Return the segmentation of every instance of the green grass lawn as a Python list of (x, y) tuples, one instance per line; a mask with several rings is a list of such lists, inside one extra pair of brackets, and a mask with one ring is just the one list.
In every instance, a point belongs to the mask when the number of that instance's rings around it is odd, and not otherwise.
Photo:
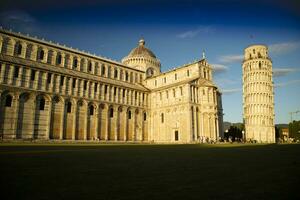
[(177, 145), (127, 145), (121, 144), (117, 145), (69, 144), (0, 144), (1, 199), (124, 199), (300, 199), (300, 145)]

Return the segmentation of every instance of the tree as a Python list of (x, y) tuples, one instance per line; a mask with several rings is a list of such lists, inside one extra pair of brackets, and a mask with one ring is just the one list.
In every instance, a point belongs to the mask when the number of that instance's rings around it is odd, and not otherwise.
[(230, 126), (230, 127), (227, 132), (226, 131), (224, 135), (227, 140), (230, 136), (232, 139), (232, 141), (235, 141), (236, 137), (238, 139), (242, 139), (242, 129), (235, 126)]
[(289, 135), (291, 138), (300, 139), (300, 121), (296, 121), (294, 120), (293, 122), (289, 123)]

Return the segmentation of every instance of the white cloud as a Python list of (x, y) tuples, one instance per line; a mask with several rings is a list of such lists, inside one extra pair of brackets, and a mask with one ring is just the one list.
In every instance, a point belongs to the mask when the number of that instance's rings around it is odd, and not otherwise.
[(239, 93), (243, 90), (240, 88), (236, 88), (232, 89), (223, 89), (221, 90), (222, 94), (227, 95), (234, 94), (235, 93)]
[(219, 59), (218, 60), (223, 63), (241, 63), (243, 60), (244, 56), (242, 55), (226, 55), (219, 57)]
[(297, 80), (293, 80), (285, 82), (278, 83), (274, 84), (274, 87), (278, 87), (276, 88), (280, 87), (284, 87), (289, 85), (298, 84), (300, 83), (300, 79), (295, 79)]
[(212, 68), (215, 74), (216, 73), (217, 74), (222, 73), (228, 70), (228, 67), (224, 65), (220, 64), (211, 64), (212, 66)]
[(15, 11), (11, 11), (1, 12), (0, 15), (0, 25), (3, 26), (5, 27), (3, 28), (11, 29), (14, 31), (19, 31), (28, 33), (32, 33), (37, 29), (36, 24), (36, 19), (27, 13), (23, 11), (17, 10), (13, 10)]
[(297, 42), (288, 42), (280, 43), (269, 45), (269, 52), (275, 54), (282, 54), (290, 52), (295, 50), (299, 48), (300, 48), (300, 41), (295, 41)]
[(210, 26), (202, 26), (196, 29), (192, 30), (191, 30), (178, 34), (177, 37), (183, 39), (188, 38), (192, 38), (197, 36), (198, 34), (203, 33), (212, 33), (214, 30), (215, 29)]
[(274, 68), (273, 71), (273, 77), (278, 77), (285, 76), (291, 73), (300, 71), (300, 69), (296, 68)]

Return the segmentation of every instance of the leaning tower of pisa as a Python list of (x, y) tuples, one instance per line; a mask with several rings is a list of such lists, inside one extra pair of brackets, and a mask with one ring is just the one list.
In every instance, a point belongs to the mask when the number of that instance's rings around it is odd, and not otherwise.
[(245, 127), (245, 138), (248, 140), (255, 140), (259, 142), (268, 143), (275, 143), (274, 115), (274, 100), (272, 70), (272, 62), (268, 56), (268, 50), (267, 46), (263, 45), (253, 45), (246, 48), (244, 52), (244, 59), (242, 67), (243, 69), (243, 115)]

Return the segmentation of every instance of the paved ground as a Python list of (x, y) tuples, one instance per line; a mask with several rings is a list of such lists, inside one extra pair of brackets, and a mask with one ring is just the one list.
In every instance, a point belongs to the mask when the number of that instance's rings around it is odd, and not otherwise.
[(300, 199), (300, 145), (177, 145), (125, 145), (65, 144), (0, 144), (1, 197), (7, 196), (5, 199), (119, 199)]

